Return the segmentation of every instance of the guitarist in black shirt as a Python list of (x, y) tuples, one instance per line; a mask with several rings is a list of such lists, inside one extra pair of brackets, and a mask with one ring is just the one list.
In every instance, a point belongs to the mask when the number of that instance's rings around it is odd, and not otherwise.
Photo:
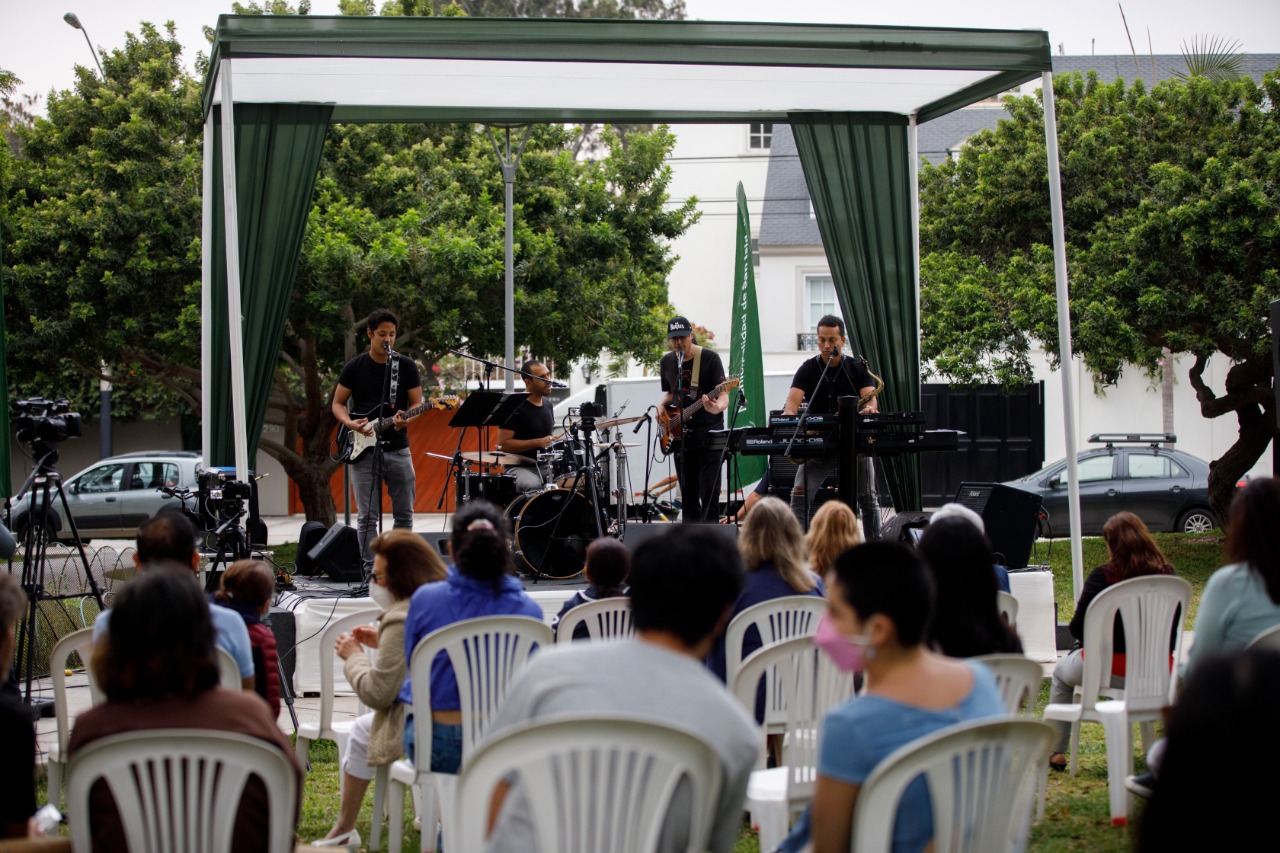
[[(660, 361), (661, 389), (664, 393), (659, 410), (659, 420), (664, 432), (676, 433), (675, 453), (682, 498), (681, 521), (717, 523), (719, 515), (720, 480), (720, 455), (707, 449), (709, 431), (724, 427), (723, 415), (732, 395), (723, 393), (714, 396), (710, 393), (727, 379), (721, 359), (714, 351), (695, 345), (690, 322), (684, 317), (675, 317), (668, 324), (668, 345), (670, 350)], [(686, 408), (701, 400), (702, 408), (686, 420), (672, 417), (668, 407)]]
[(410, 418), (404, 418), (404, 411), (421, 407), (423, 396), (419, 371), (412, 359), (393, 352), (399, 321), (390, 310), (380, 309), (368, 316), (366, 332), (370, 342), (369, 350), (355, 357), (344, 366), (333, 396), (332, 410), (339, 423), (349, 429), (373, 438), (379, 418), (392, 418), (391, 426), (378, 434), (377, 449), (361, 454), (351, 462), (351, 480), (358, 511), (357, 531), (366, 576), (371, 570), (373, 557), (368, 547), (381, 525), (382, 483), (386, 484), (391, 501), (395, 528), (412, 529), (415, 488), (415, 476), (406, 428)]

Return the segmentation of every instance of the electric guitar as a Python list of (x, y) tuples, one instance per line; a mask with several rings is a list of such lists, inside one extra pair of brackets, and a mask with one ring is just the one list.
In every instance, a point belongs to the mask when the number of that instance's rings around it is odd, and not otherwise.
[[(349, 429), (345, 424), (340, 425), (336, 440), (338, 461), (349, 464), (354, 462), (367, 450), (376, 444), (382, 431), (394, 428), (395, 420), (394, 416), (379, 419), (373, 423), (373, 435), (367, 435), (359, 431)], [(420, 405), (403, 412), (405, 420), (414, 417), (429, 409), (443, 410), (457, 408), (461, 399), (455, 395), (424, 400)], [(353, 419), (358, 419), (367, 415), (355, 415)]]
[(702, 410), (706, 401), (715, 399), (722, 393), (736, 389), (742, 380), (738, 377), (730, 377), (712, 389), (686, 408), (682, 409), (677, 404), (666, 404), (664, 413), (666, 417), (659, 416), (659, 440), (663, 453), (668, 452), (674, 441), (682, 437), (686, 420)]

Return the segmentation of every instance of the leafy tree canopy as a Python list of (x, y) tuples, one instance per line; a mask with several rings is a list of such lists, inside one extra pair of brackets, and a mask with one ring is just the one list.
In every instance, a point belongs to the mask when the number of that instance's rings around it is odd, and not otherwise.
[[(1222, 519), (1236, 479), (1252, 466), (1273, 436), (1275, 420), (1267, 304), (1280, 296), (1280, 118), (1275, 111), (1280, 83), (1273, 73), (1260, 86), (1248, 78), (1215, 80), (1200, 76), (1164, 82), (1150, 88), (1070, 74), (1054, 80), (1070, 277), (1073, 348), (1101, 385), (1114, 384), (1128, 365), (1154, 372), (1163, 347), (1195, 358), (1189, 377), (1205, 417), (1237, 416), (1241, 438), (1212, 466), (1211, 497)], [(923, 354), (940, 374), (955, 381), (1017, 383), (1031, 380), (1029, 351), (1038, 342), (1054, 360), (1058, 347), (1043, 116), (1039, 95), (1006, 99), (1010, 118), (970, 139), (956, 159), (921, 171), (921, 203)], [(1223, 389), (1211, 389), (1203, 376), (1208, 357), (1220, 352), (1234, 362)]]

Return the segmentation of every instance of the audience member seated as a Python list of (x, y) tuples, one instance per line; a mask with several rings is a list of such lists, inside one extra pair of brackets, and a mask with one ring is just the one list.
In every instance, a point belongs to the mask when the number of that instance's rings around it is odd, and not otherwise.
[[(28, 708), (19, 698), (6, 691), (0, 694), (0, 741), (4, 746), (0, 753), (0, 838), (22, 838), (36, 835), (32, 818), (36, 810), (34, 777), (36, 750), (35, 731)], [(0, 681), (7, 679), (16, 651), (15, 630), (26, 613), (27, 597), (12, 573), (0, 573)]]
[(856, 514), (850, 506), (838, 500), (832, 500), (823, 504), (812, 518), (806, 540), (810, 570), (826, 581), (828, 575), (834, 568), (836, 557), (863, 541)]
[[(194, 579), (199, 570), (200, 554), (197, 548), (195, 529), (186, 517), (175, 511), (162, 511), (139, 526), (136, 537), (135, 565), (141, 574), (157, 563), (169, 562), (187, 566)], [(216, 645), (229, 653), (238, 664), (244, 690), (254, 690), (255, 679), (252, 648), (246, 626), (238, 613), (215, 603), (209, 603), (209, 610), (216, 633)], [(103, 611), (96, 617), (93, 636), (95, 645), (106, 635), (113, 610)]]
[[(369, 588), (370, 596), (383, 610), (374, 626), (361, 626), (338, 637), (335, 652), (344, 662), (344, 674), (362, 703), (373, 710), (357, 718), (349, 734), (342, 769), (340, 816), (326, 837), (312, 844), (321, 847), (358, 847), (361, 842), (355, 824), (375, 767), (389, 764), (402, 757), (404, 724), (408, 708), (397, 697), (408, 676), (408, 663), (405, 654), (405, 622), (413, 593), (424, 584), (443, 581), (448, 573), (440, 555), (417, 534), (400, 528), (378, 535), (369, 546), (374, 556)], [(377, 648), (376, 658), (371, 662), (363, 647)]]
[(954, 516), (931, 520), (917, 546), (930, 571), (937, 600), (946, 604), (937, 608), (927, 633), (928, 646), (949, 657), (963, 658), (999, 653), (1022, 653), (1022, 645), (1016, 633), (1006, 624), (999, 611), (992, 553), (984, 533), (967, 520)]
[[(730, 619), (749, 607), (780, 597), (799, 595), (822, 596), (824, 589), (823, 581), (806, 567), (804, 536), (798, 521), (790, 506), (779, 499), (771, 496), (759, 500), (739, 530), (738, 547), (746, 569), (745, 585), (734, 604)], [(708, 659), (708, 666), (723, 682), (726, 678), (726, 651), (722, 635)], [(745, 633), (741, 655), (743, 660), (764, 644), (758, 630), (751, 628)]]
[[(948, 519), (957, 518), (967, 520), (985, 536), (985, 522), (980, 514), (962, 504), (952, 502), (944, 505), (932, 514), (930, 518), (930, 524)], [(997, 587), (1000, 591), (1011, 592), (1008, 568), (1000, 562), (1004, 556), (993, 552), (992, 557), (993, 570), (995, 574)]]
[[(1104, 524), (1103, 535), (1108, 551), (1108, 563), (1094, 569), (1085, 580), (1069, 629), (1076, 642), (1076, 648), (1058, 660), (1053, 671), (1049, 702), (1054, 703), (1068, 703), (1072, 701), (1074, 689), (1083, 682), (1083, 651), (1080, 645), (1083, 639), (1086, 613), (1089, 605), (1097, 595), (1107, 588), (1124, 580), (1147, 575), (1173, 575), (1174, 571), (1140, 518), (1128, 511), (1115, 514)], [(1113, 659), (1111, 687), (1123, 687), (1125, 668), (1125, 640), (1122, 619), (1117, 615), (1113, 630)], [(1067, 765), (1066, 752), (1070, 735), (1070, 723), (1048, 721), (1060, 731), (1050, 759), (1050, 767), (1063, 771)]]
[[(837, 559), (834, 577), (827, 590), (828, 607), (814, 640), (841, 670), (866, 673), (866, 692), (831, 711), (823, 723), (814, 802), (779, 849), (798, 852), (811, 842), (816, 853), (850, 850), (852, 819), (860, 788), (877, 764), (896, 749), (926, 735), (958, 723), (1004, 715), (1004, 708), (992, 674), (981, 665), (959, 661), (933, 652), (926, 645), (926, 628), (934, 609), (934, 592), (928, 571), (913, 551), (897, 543), (873, 542), (855, 547)], [(908, 786), (894, 818), (893, 851), (927, 850), (933, 836), (932, 805), (927, 785), (922, 777)]]
[[(238, 733), (260, 739), (280, 749), (298, 774), (300, 793), (302, 775), (291, 744), (278, 727), (265, 702), (252, 692), (225, 690), (219, 686), (219, 670), (214, 653), (214, 630), (207, 601), (184, 564), (148, 564), (148, 569), (123, 588), (117, 598), (105, 637), (94, 646), (91, 665), (107, 701), (77, 715), (70, 741), (70, 757), (96, 740), (121, 733), (170, 728), (195, 728)], [(266, 791), (260, 780), (252, 778), (238, 807), (232, 850), (266, 850), (268, 822)], [(125, 850), (121, 821), (104, 780), (91, 788), (91, 819), (95, 851)]]
[(1274, 527), (1280, 519), (1280, 479), (1261, 478), (1252, 481), (1235, 496), (1230, 512), (1227, 534), (1227, 554), (1232, 563), (1214, 572), (1204, 587), (1197, 612), (1193, 643), (1188, 655), (1187, 670), (1192, 671), (1201, 660), (1219, 653), (1241, 649), (1259, 634), (1280, 624), (1280, 541)]
[[(751, 720), (701, 663), (727, 624), (731, 608), (744, 582), (739, 557), (716, 533), (693, 525), (674, 527), (662, 535), (646, 540), (635, 552), (631, 575), (631, 600), (635, 637), (614, 643), (575, 643), (538, 653), (512, 689), (490, 727), (489, 736), (518, 725), (570, 712), (638, 714), (684, 728), (710, 744), (721, 759), (724, 775), (709, 846), (716, 853), (732, 851), (741, 822), (747, 781), (760, 749), (759, 734)], [(513, 788), (494, 807), (498, 817), (486, 849), (491, 851), (532, 851), (529, 807), (517, 780)], [(658, 849), (664, 851), (687, 850), (688, 801), (677, 792)]]
[(1270, 769), (1280, 757), (1272, 732), (1280, 705), (1280, 651), (1253, 649), (1198, 659), (1167, 718), (1165, 751), (1160, 778), (1142, 814), (1137, 849), (1143, 853), (1161, 853), (1172, 850), (1214, 850), (1235, 851), (1275, 849), (1276, 837), (1274, 811), (1280, 787)]
[(271, 606), (275, 591), (275, 572), (265, 561), (247, 559), (235, 562), (223, 572), (214, 600), (218, 604), (234, 611), (241, 617), (249, 634), (255, 674), (253, 689), (268, 702), (273, 715), (278, 718), (281, 708), (279, 671), (276, 640), (272, 631), (263, 621)]
[[(630, 569), (630, 551), (621, 541), (610, 537), (601, 537), (591, 542), (586, 551), (585, 574), (589, 585), (568, 599), (550, 625), (557, 634), (560, 622), (571, 609), (587, 602), (628, 595), (626, 580)], [(586, 625), (578, 625), (573, 636), (574, 640), (590, 638)]]
[[(450, 549), (456, 569), (446, 580), (421, 586), (411, 597), (405, 628), (405, 658), (409, 661), (418, 642), (435, 630), (463, 620), (485, 616), (516, 615), (542, 620), (542, 608), (527, 595), (515, 574), (506, 520), (500, 510), (486, 501), (472, 501), (452, 517)], [(432, 663), (430, 684), (432, 716), (432, 740), (429, 766), (432, 772), (457, 773), (462, 757), (461, 705), (456, 678), (446, 654), (442, 651)], [(411, 710), (406, 716), (404, 735), (405, 754), (416, 761)], [(406, 678), (398, 700), (412, 710), (412, 683)]]

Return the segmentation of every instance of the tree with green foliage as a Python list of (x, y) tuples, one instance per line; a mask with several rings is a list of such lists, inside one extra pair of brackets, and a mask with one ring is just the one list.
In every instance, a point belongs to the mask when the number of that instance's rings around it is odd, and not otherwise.
[[(2, 206), (13, 236), (9, 250), (11, 374), (48, 393), (68, 390), (69, 375), (87, 392), (103, 359), (113, 366), (118, 412), (203, 410), (199, 387), (201, 119), (198, 84), (181, 71), (177, 41), (144, 24), (142, 34), (105, 59), (106, 81), (83, 71), (73, 91), (53, 95), (48, 117), (20, 132), (27, 156), (14, 164), (13, 185)], [(328, 486), (333, 471), (329, 401), (340, 365), (357, 351), (364, 316), (375, 307), (392, 306), (402, 318), (399, 349), (415, 357), (427, 375), (446, 350), (465, 346), (478, 355), (503, 351), (503, 181), (488, 134), (473, 125), (335, 125), (329, 129), (289, 313), (271, 405), (283, 418), (283, 440), (260, 442), (294, 480), (308, 517), (332, 523), (335, 513)], [(669, 245), (697, 218), (693, 202), (667, 208), (670, 173), (663, 163), (675, 140), (664, 127), (634, 135), (625, 148), (606, 132), (607, 155), (591, 162), (577, 161), (571, 151), (576, 128), (534, 127), (515, 184), (516, 344), (562, 364), (608, 351), (652, 360), (668, 308), (666, 278), (675, 260)], [(92, 412), (92, 397), (84, 392), (76, 402)]]
[[(1224, 519), (1237, 480), (1255, 463), (1276, 433), (1268, 304), (1280, 296), (1280, 114), (1280, 79), (1269, 73), (1261, 86), (1249, 79), (1212, 80), (1202, 76), (1163, 82), (1151, 89), (1071, 74), (1054, 79), (1071, 293), (1072, 347), (1101, 386), (1113, 385), (1129, 365), (1155, 374), (1163, 348), (1194, 357), (1188, 376), (1205, 418), (1236, 417), (1239, 439), (1210, 466), (1210, 501), (1217, 518)], [(923, 354), (941, 375), (954, 381), (1020, 384), (1031, 380), (1030, 349), (1039, 342), (1056, 366), (1058, 339), (1042, 106), (1038, 95), (1007, 98), (1008, 120), (971, 138), (955, 159), (921, 173), (921, 265)], [(1204, 369), (1215, 352), (1233, 362), (1221, 388), (1211, 388)]]

